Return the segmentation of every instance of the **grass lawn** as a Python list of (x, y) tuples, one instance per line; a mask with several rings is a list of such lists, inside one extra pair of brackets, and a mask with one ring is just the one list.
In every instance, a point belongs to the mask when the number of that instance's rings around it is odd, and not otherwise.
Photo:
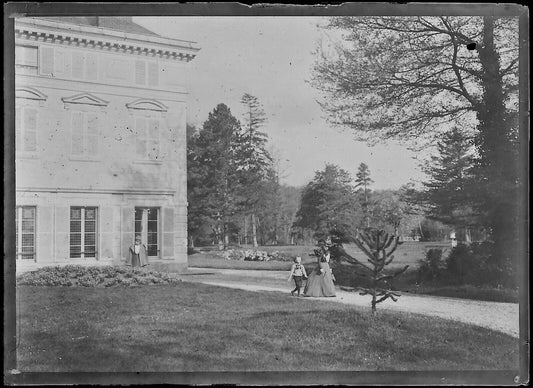
[(262, 371), (455, 370), (498, 370), (518, 368), (518, 340), (504, 334), (477, 327), (440, 319), (401, 313), (381, 312), (378, 319), (373, 319), (366, 309), (295, 298), (277, 293), (256, 293), (186, 282), (180, 284), (102, 288), (17, 286), (18, 312), (18, 369), (23, 372), (140, 371)]

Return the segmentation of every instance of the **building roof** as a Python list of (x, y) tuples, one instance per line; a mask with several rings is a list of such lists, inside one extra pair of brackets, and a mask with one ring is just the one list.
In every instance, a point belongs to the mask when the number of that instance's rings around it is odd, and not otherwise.
[(82, 17), (67, 17), (40, 17), (40, 18), (58, 22), (89, 26), (98, 27), (129, 33), (137, 34), (160, 37), (160, 35), (153, 32), (132, 21), (132, 17), (104, 17), (100, 16)]

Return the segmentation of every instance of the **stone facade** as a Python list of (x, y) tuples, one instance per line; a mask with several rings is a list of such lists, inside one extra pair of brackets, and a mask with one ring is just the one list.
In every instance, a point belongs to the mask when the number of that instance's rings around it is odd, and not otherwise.
[[(157, 268), (163, 266), (179, 270), (187, 267), (186, 128), (186, 91), (183, 85), (188, 65), (199, 49), (191, 42), (163, 38), (154, 34), (142, 34), (116, 30), (110, 27), (113, 20), (108, 18), (106, 26), (83, 24), (38, 18), (22, 18), (15, 21), (16, 105), (16, 135), (17, 270), (45, 265), (72, 264), (115, 264), (124, 260), (136, 234), (141, 234), (149, 249), (150, 262)], [(120, 28), (137, 25), (121, 17)]]

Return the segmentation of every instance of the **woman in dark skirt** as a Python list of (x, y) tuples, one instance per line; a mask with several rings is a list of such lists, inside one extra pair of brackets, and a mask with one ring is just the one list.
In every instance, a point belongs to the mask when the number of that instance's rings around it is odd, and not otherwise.
[(137, 235), (135, 239), (135, 243), (131, 246), (129, 248), (128, 252), (128, 256), (126, 264), (133, 267), (140, 267), (144, 266), (148, 264), (147, 255), (147, 251), (145, 246), (142, 242), (141, 236)]
[(334, 277), (329, 265), (330, 255), (328, 248), (324, 245), (321, 253), (318, 257), (318, 267), (313, 270), (309, 275), (304, 291), (304, 296), (313, 297), (336, 297), (334, 282)]

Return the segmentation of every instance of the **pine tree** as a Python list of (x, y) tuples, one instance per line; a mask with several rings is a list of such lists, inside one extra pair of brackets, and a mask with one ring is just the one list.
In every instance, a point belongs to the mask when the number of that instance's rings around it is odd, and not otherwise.
[(370, 195), (370, 184), (374, 182), (370, 177), (370, 172), (368, 167), (365, 163), (361, 163), (359, 166), (355, 181), (355, 188), (361, 190), (362, 190), (363, 200), (363, 209), (365, 216), (366, 222), (366, 226), (370, 228), (370, 211), (369, 207)]
[(236, 162), (233, 158), (232, 152), (240, 127), (240, 123), (231, 113), (230, 109), (224, 104), (219, 104), (209, 115), (198, 135), (192, 138), (190, 142), (188, 156), (188, 181), (189, 221), (194, 229), (206, 222), (211, 222), (217, 240), (222, 248), (229, 243), (229, 225), (237, 211), (238, 182), (236, 172)]
[(443, 135), (441, 140), (437, 144), (437, 152), (423, 169), (430, 177), (429, 181), (423, 183), (425, 190), (421, 197), (427, 206), (426, 213), (428, 217), (442, 222), (446, 224), (461, 227), (468, 227), (475, 224), (475, 218), (471, 207), (476, 195), (476, 188), (473, 184), (472, 171), (474, 156), (472, 152), (473, 148), (471, 139), (455, 126), (451, 131)]
[(236, 162), (236, 171), (239, 177), (239, 181), (242, 195), (241, 196), (242, 200), (241, 205), (247, 215), (251, 217), (252, 242), (254, 247), (258, 247), (257, 234), (257, 214), (259, 205), (264, 197), (265, 192), (269, 177), (272, 173), (272, 157), (266, 149), (268, 138), (267, 134), (259, 130), (267, 123), (266, 115), (258, 99), (247, 93), (242, 96), (241, 103), (245, 106), (244, 122), (242, 129), (238, 132), (233, 152)]
[(352, 187), (352, 178), (348, 172), (332, 164), (327, 164), (324, 170), (315, 172), (315, 178), (304, 189), (301, 197), (300, 208), (296, 215), (296, 221), (293, 226), (311, 230), (317, 238), (325, 236), (330, 229), (338, 229), (345, 232), (354, 232), (360, 218), (360, 209), (356, 207), (357, 202)]

